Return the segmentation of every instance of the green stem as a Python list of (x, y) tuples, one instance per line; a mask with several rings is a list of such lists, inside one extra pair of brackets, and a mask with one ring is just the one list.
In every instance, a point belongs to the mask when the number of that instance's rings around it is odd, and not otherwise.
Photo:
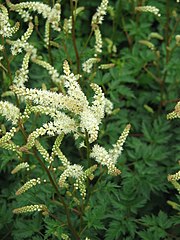
[(90, 193), (89, 194), (86, 199), (86, 203), (85, 206), (87, 206), (91, 195), (95, 190), (96, 187), (98, 183), (99, 183), (103, 176), (106, 171), (106, 169), (102, 169), (102, 170), (96, 182), (93, 186)]
[[(86, 156), (88, 163), (88, 168), (92, 167), (91, 166), (90, 151), (89, 136), (87, 130), (85, 133), (86, 138), (85, 136), (86, 150)], [(87, 179), (87, 195), (86, 199), (89, 199), (91, 194), (90, 185), (90, 181), (91, 180)]]
[(173, 28), (171, 32), (171, 34), (169, 38), (169, 45), (171, 41), (175, 34), (175, 32), (179, 24), (180, 18), (177, 18)]
[(10, 230), (9, 228), (4, 236), (2, 236), (1, 240), (5, 240), (9, 238), (8, 237), (12, 232), (12, 226)]
[(70, 214), (69, 209), (60, 193), (57, 185), (53, 179), (50, 173), (48, 168), (46, 168), (46, 167), (42, 161), (37, 154), (36, 150), (33, 150), (35, 156), (38, 161), (46, 172), (51, 183), (59, 197), (64, 207), (67, 219), (68, 225), (72, 233), (76, 240), (79, 240), (80, 239), (71, 222)]
[(53, 62), (53, 56), (51, 50), (51, 43), (50, 45), (51, 37), (51, 29), (49, 24), (49, 37), (48, 50), (49, 60), (51, 65), (53, 65), (54, 60)]
[(37, 34), (41, 40), (43, 43), (44, 41), (44, 39), (38, 29), (38, 27), (39, 26), (35, 25), (35, 30), (37, 33)]
[(160, 84), (162, 80), (160, 79), (156, 76), (147, 68), (145, 67), (147, 66), (144, 66), (144, 70), (155, 80), (158, 84)]
[(66, 45), (65, 41), (63, 41), (63, 45), (64, 51), (66, 54), (68, 62), (69, 62), (70, 66), (72, 66), (72, 62), (71, 58), (67, 49), (67, 45)]
[(64, 207), (67, 219), (68, 225), (72, 233), (76, 240), (79, 240), (80, 239), (71, 222), (70, 213), (69, 209), (63, 198), (60, 193), (57, 185), (53, 179), (48, 169), (44, 164), (37, 154), (36, 150), (33, 150), (35, 156), (38, 161), (46, 172), (51, 183), (59, 197)]
[[(60, 199), (65, 210), (66, 215), (69, 228), (76, 240), (80, 240), (79, 236), (73, 226), (71, 221), (69, 208), (68, 207), (60, 193), (57, 185), (52, 177), (50, 172), (48, 168), (45, 165), (41, 159), (38, 155), (36, 149), (32, 149), (33, 153), (37, 160), (45, 171), (46, 172), (49, 179), (51, 183), (51, 184), (55, 190)], [(23, 126), (20, 125), (20, 128), (22, 132), (24, 137), (27, 139), (27, 135), (24, 130)]]
[(72, 40), (75, 53), (76, 57), (77, 69), (77, 73), (80, 73), (80, 59), (76, 43), (75, 27), (75, 23), (74, 12), (73, 2), (74, 1), (70, 0), (71, 11), (72, 21)]
[(166, 47), (169, 47), (170, 42), (169, 41), (169, 33), (170, 29), (169, 28), (170, 24), (169, 26), (170, 20), (170, 9), (169, 0), (166, 0), (166, 19), (165, 30), (165, 34), (166, 50), (166, 63), (168, 63), (169, 59), (169, 49)]
[(88, 168), (91, 167), (90, 151), (90, 149), (89, 136), (87, 130), (85, 133), (85, 140), (87, 151), (87, 155), (86, 153), (88, 164)]
[(122, 18), (121, 16), (123, 30), (126, 36), (128, 43), (128, 44), (131, 50), (132, 46), (132, 40), (128, 33), (126, 29), (125, 22), (123, 15), (122, 14)]
[(82, 56), (84, 52), (84, 51), (86, 48), (92, 36), (93, 32), (92, 28), (91, 31), (89, 35), (87, 40), (86, 41), (80, 54), (80, 56)]
[(6, 52), (5, 44), (4, 37), (2, 37), (3, 52), (4, 57), (7, 65), (7, 69), (10, 80), (10, 84), (12, 84), (13, 80), (11, 71), (10, 66), (10, 64), (7, 53)]

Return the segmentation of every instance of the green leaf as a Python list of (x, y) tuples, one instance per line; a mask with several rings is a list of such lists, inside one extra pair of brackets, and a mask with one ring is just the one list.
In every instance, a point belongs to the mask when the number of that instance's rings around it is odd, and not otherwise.
[(21, 218), (16, 220), (15, 224), (15, 228), (13, 232), (14, 239), (16, 240), (28, 238), (32, 238), (35, 233), (37, 235), (40, 230), (42, 226), (41, 225), (41, 220), (37, 216), (29, 220)]

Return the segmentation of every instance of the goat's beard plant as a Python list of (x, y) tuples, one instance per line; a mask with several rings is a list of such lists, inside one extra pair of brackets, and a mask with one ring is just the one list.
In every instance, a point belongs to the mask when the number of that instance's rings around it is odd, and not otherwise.
[[(179, 195), (180, 193), (180, 182), (179, 184), (180, 176), (180, 171), (177, 172), (173, 174), (169, 174), (168, 177), (168, 181), (170, 181), (178, 192)], [(180, 118), (180, 100), (176, 105), (174, 111), (173, 111), (167, 115), (167, 119), (171, 119)], [(180, 210), (180, 204), (178, 204), (172, 201), (168, 201), (169, 205), (171, 205), (173, 208), (178, 210), (179, 212)], [(180, 162), (179, 163), (180, 165)]]
[[(6, 5), (0, 5), (0, 33), (2, 40), (0, 47), (1, 53), (1, 67), (8, 75), (11, 82), (10, 91), (11, 98), (15, 99), (13, 104), (7, 101), (0, 101), (0, 113), (8, 123), (7, 130), (1, 131), (0, 147), (9, 151), (13, 151), (16, 156), (17, 162), (17, 166), (12, 170), (11, 174), (18, 174), (21, 170), (28, 181), (24, 182), (20, 188), (16, 190), (17, 199), (22, 194), (27, 194), (29, 189), (36, 188), (41, 189), (37, 185), (44, 184), (49, 191), (49, 203), (44, 199), (40, 198), (39, 202), (24, 205), (19, 201), (19, 206), (13, 210), (14, 214), (18, 214), (41, 211), (43, 215), (51, 217), (58, 221), (59, 215), (65, 214), (67, 219), (62, 219), (61, 225), (62, 229), (59, 237), (63, 239), (69, 239), (70, 236), (74, 239), (86, 239), (85, 231), (86, 227), (83, 223), (83, 215), (86, 207), (88, 207), (88, 201), (95, 192), (96, 184), (91, 182), (96, 175), (97, 180), (102, 174), (119, 175), (120, 171), (116, 166), (117, 161), (130, 129), (130, 124), (127, 125), (118, 140), (109, 151), (96, 143), (99, 131), (99, 127), (106, 114), (110, 114), (112, 110), (112, 104), (104, 95), (100, 86), (92, 82), (90, 86), (94, 92), (94, 97), (90, 100), (83, 91), (80, 85), (83, 78), (83, 74), (81, 70), (81, 61), (76, 44), (75, 31), (75, 20), (76, 16), (83, 8), (77, 8), (77, 1), (70, 1), (72, 16), (68, 19), (63, 20), (65, 25), (61, 26), (61, 7), (60, 3), (56, 3), (53, 8), (45, 4), (38, 2), (24, 2), (13, 4), (7, 0)], [(38, 51), (33, 44), (28, 42), (31, 35), (34, 31), (33, 14), (40, 14), (46, 20), (45, 25), (45, 35), (43, 45), (44, 43), (51, 60), (52, 56), (51, 50), (53, 46), (58, 46), (58, 43), (52, 41), (50, 32), (53, 31), (71, 36), (76, 58), (77, 70), (76, 74), (72, 73), (70, 67), (71, 60), (63, 60), (63, 73), (61, 76), (53, 65), (44, 60), (39, 56)], [(94, 34), (95, 38), (94, 55), (82, 63), (82, 71), (87, 73), (91, 73), (93, 65), (100, 62), (99, 56), (102, 51), (102, 40), (99, 26), (102, 22), (107, 10), (108, 0), (103, 0), (92, 18), (90, 36)], [(52, 81), (55, 85), (57, 91), (53, 90), (30, 88), (25, 87), (28, 81), (29, 67), (29, 63), (40, 65), (48, 71)], [(61, 145), (71, 134), (74, 138), (77, 146), (77, 152), (86, 152), (86, 160), (83, 156), (78, 162), (73, 160), (73, 155), (62, 151)], [(14, 39), (14, 33), (18, 34), (20, 24), (18, 22), (12, 27), (9, 22), (9, 9), (19, 14), (21, 18), (27, 25), (27, 30), (21, 37)], [(12, 73), (9, 59), (6, 54), (10, 45), (11, 58), (19, 54), (24, 54), (21, 68)], [(32, 123), (32, 118), (39, 119), (46, 114), (46, 122), (39, 121), (38, 127), (34, 129), (35, 123)], [(49, 142), (53, 142), (51, 151), (43, 139), (48, 139)], [(60, 209), (56, 217), (52, 204)], [(108, 65), (102, 65), (102, 68), (112, 67), (112, 63)], [(16, 141), (23, 136), (23, 141)], [(70, 155), (70, 160), (66, 157)], [(27, 158), (28, 153), (31, 157)]]

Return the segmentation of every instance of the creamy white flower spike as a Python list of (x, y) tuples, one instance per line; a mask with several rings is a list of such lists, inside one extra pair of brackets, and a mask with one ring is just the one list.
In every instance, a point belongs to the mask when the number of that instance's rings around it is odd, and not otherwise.
[(17, 131), (17, 128), (13, 127), (12, 127), (10, 131), (5, 133), (5, 135), (0, 138), (0, 145), (2, 146), (7, 143), (7, 142), (11, 140), (11, 139)]
[(96, 140), (98, 136), (99, 126), (98, 121), (91, 110), (92, 109), (86, 108), (85, 108), (81, 114), (81, 119), (80, 126), (83, 133), (87, 132), (89, 136), (89, 141), (90, 143)]
[(112, 160), (113, 158), (114, 163), (116, 163), (118, 158), (121, 154), (123, 149), (123, 146), (129, 133), (131, 125), (129, 124), (128, 124), (121, 135), (116, 143), (117, 144), (114, 144), (112, 149), (109, 150), (109, 155)]
[(50, 7), (46, 4), (39, 2), (22, 2), (17, 4), (13, 4), (8, 0), (6, 0), (7, 3), (10, 8), (14, 11), (18, 12), (25, 21), (29, 20), (33, 19), (32, 18), (29, 12), (37, 12), (38, 14), (42, 14), (43, 18), (47, 19), (48, 22), (51, 23), (53, 29), (57, 31), (59, 31), (61, 30), (59, 26), (60, 21), (61, 9), (61, 5), (58, 3), (55, 4), (53, 8)]
[(28, 172), (29, 168), (29, 164), (26, 162), (25, 162), (18, 164), (11, 172), (11, 174), (14, 174), (18, 172), (23, 169), (26, 169)]
[(95, 35), (95, 44), (94, 49), (95, 47), (95, 52), (94, 56), (97, 57), (97, 55), (101, 53), (102, 51), (102, 45), (103, 45), (101, 33), (99, 27), (97, 26), (94, 31)]
[(92, 69), (94, 64), (99, 62), (100, 60), (100, 58), (89, 58), (89, 59), (85, 61), (82, 65), (82, 69), (84, 72), (91, 73)]
[[(67, 61), (65, 61), (63, 67), (64, 73), (61, 77), (62, 82), (66, 89), (66, 94), (52, 92), (45, 90), (30, 89), (23, 87), (12, 86), (12, 90), (19, 96), (23, 96), (26, 101), (31, 101), (37, 106), (32, 106), (31, 109), (32, 112), (40, 112), (44, 114), (49, 115), (54, 120), (44, 124), (41, 128), (30, 134), (28, 141), (28, 148), (31, 148), (34, 144), (37, 137), (47, 134), (53, 136), (64, 133), (65, 134), (72, 132), (76, 136), (84, 134), (84, 138), (88, 134), (90, 144), (97, 139), (99, 130), (99, 126), (106, 112), (110, 111), (112, 107), (109, 101), (105, 99), (104, 94), (101, 89), (97, 84), (91, 84), (91, 88), (93, 89), (95, 93), (91, 104), (89, 103), (78, 82), (79, 75), (75, 75), (71, 73), (69, 65)], [(47, 69), (53, 70), (51, 66), (39, 60), (34, 60), (41, 64), (45, 64)], [(65, 113), (61, 110), (67, 110), (78, 116), (74, 118), (69, 116), (68, 112)]]
[(30, 205), (14, 209), (13, 212), (13, 213), (17, 214), (21, 213), (25, 213), (37, 211), (40, 212), (40, 211), (44, 212), (48, 212), (47, 206), (42, 204), (38, 204), (36, 205)]
[(95, 145), (94, 146), (90, 155), (93, 158), (100, 164), (108, 167), (108, 173), (111, 175), (117, 175), (121, 173), (122, 172), (118, 169), (117, 169), (115, 165), (117, 162), (118, 157), (120, 156), (123, 149), (122, 147), (129, 133), (130, 128), (130, 124), (128, 124), (121, 135), (117, 142), (114, 144), (112, 149), (108, 151), (106, 150), (102, 147), (97, 144)]
[(180, 180), (180, 171), (178, 171), (178, 172), (172, 175), (168, 175), (168, 180), (171, 181), (176, 181)]
[(176, 35), (175, 38), (177, 47), (178, 46), (180, 46), (180, 35)]
[(16, 191), (16, 195), (20, 195), (25, 192), (29, 190), (31, 188), (37, 185), (38, 184), (42, 183), (41, 182), (40, 178), (36, 178), (38, 179), (32, 179), (27, 182), (20, 188)]
[(70, 165), (66, 167), (68, 168), (64, 171), (59, 180), (59, 184), (62, 188), (63, 187), (66, 185), (65, 182), (68, 177), (71, 177), (76, 179), (80, 178), (83, 174), (83, 167), (79, 165), (75, 164), (74, 165)]
[[(72, 30), (72, 16), (70, 16), (69, 19), (66, 19), (65, 17), (64, 21), (63, 30), (65, 34), (71, 34)], [(77, 15), (84, 10), (84, 7), (80, 7), (76, 8), (73, 12), (74, 17), (75, 19)]]
[(109, 115), (112, 113), (113, 108), (113, 104), (109, 99), (105, 98), (105, 113)]
[(28, 76), (29, 70), (28, 66), (29, 68), (29, 62), (31, 54), (31, 52), (27, 52), (24, 57), (23, 60), (22, 67), (18, 70), (16, 71), (14, 80), (13, 81), (14, 84), (16, 84), (16, 86), (23, 87), (25, 82), (27, 82), (29, 77)]
[(21, 87), (21, 88), (14, 85), (11, 88), (17, 95), (22, 96), (23, 96), (25, 100), (29, 100), (34, 102), (33, 103), (37, 105), (41, 105), (46, 107), (50, 107), (54, 108), (58, 110), (63, 109), (63, 108), (73, 112), (76, 114), (80, 113), (82, 110), (82, 103), (74, 99), (70, 96), (64, 95), (61, 93), (49, 92), (51, 91), (46, 90), (30, 89), (23, 87)]
[(6, 101), (0, 101), (0, 115), (4, 116), (7, 120), (12, 122), (13, 125), (16, 125), (20, 117), (20, 112), (19, 108), (18, 108), (11, 103)]
[(27, 51), (31, 52), (30, 49), (30, 45), (27, 41), (30, 37), (33, 31), (34, 26), (30, 21), (27, 31), (20, 37), (22, 38), (15, 40), (17, 41), (12, 41), (8, 40), (7, 42), (11, 45), (11, 49), (12, 55), (16, 55), (22, 52), (23, 48), (24, 49)]
[(9, 38), (19, 29), (19, 23), (16, 23), (12, 28), (9, 22), (9, 18), (7, 9), (6, 8), (6, 7), (1, 4), (0, 5), (0, 35), (1, 35), (6, 38), (6, 37)]
[(96, 13), (93, 15), (91, 25), (97, 25), (102, 24), (103, 20), (104, 20), (104, 16), (105, 16), (107, 12), (108, 0), (102, 0), (101, 4), (100, 5), (97, 9)]
[(159, 13), (159, 9), (157, 7), (153, 6), (139, 6), (134, 9), (137, 11), (144, 12), (148, 12), (153, 13), (153, 14), (158, 16), (159, 17), (162, 15)]
[(89, 104), (87, 99), (80, 86), (78, 83), (78, 81), (81, 76), (79, 75), (75, 75), (72, 73), (71, 73), (69, 65), (67, 61), (65, 59), (63, 66), (63, 70), (65, 75), (62, 76), (62, 77), (64, 80), (64, 85), (67, 89), (67, 94), (69, 97), (73, 97), (73, 99), (77, 101), (79, 103), (79, 107), (81, 104), (81, 106), (80, 113), (84, 107), (88, 107)]
[(97, 84), (93, 83), (90, 84), (90, 85), (93, 90), (94, 90), (95, 94), (93, 97), (92, 107), (91, 105), (90, 109), (93, 113), (98, 122), (98, 126), (101, 122), (101, 121), (105, 114), (105, 110), (106, 102), (104, 94), (102, 91), (102, 90)]
[(174, 111), (170, 113), (167, 115), (167, 119), (169, 119), (180, 118), (180, 100), (176, 105)]
[(75, 180), (74, 186), (76, 190), (80, 189), (80, 193), (83, 199), (85, 198), (86, 194), (86, 189), (85, 182), (87, 178), (91, 178), (92, 179), (94, 177), (93, 172), (96, 170), (97, 166), (98, 165), (94, 165), (86, 170), (87, 171), (83, 171), (83, 167), (80, 165), (75, 164), (73, 165), (68, 165), (67, 167), (61, 175), (59, 181), (60, 188), (61, 187), (67, 187), (68, 185), (66, 182), (67, 178), (74, 178)]
[(64, 113), (62, 112), (58, 112), (56, 116), (55, 118), (54, 116), (54, 122), (50, 122), (46, 124), (43, 125), (44, 129), (46, 129), (48, 135), (53, 136), (58, 135), (63, 133), (66, 134), (71, 132), (75, 132), (77, 131), (76, 122), (71, 118)]

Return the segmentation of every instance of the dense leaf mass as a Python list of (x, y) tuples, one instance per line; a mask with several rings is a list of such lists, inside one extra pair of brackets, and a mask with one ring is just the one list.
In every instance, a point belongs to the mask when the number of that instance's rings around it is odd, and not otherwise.
[(179, 144), (180, 138), (179, 120), (174, 118), (180, 118), (180, 71), (179, 62), (180, 50), (179, 1), (173, 0), (146, 1), (138, 0), (119, 0), (67, 1), (63, 0), (21, 1), (0, 0), (0, 160), (0, 239), (5, 240), (56, 240), (61, 239), (102, 240), (178, 240), (180, 235), (180, 195), (180, 174), (179, 170), (180, 148)]

